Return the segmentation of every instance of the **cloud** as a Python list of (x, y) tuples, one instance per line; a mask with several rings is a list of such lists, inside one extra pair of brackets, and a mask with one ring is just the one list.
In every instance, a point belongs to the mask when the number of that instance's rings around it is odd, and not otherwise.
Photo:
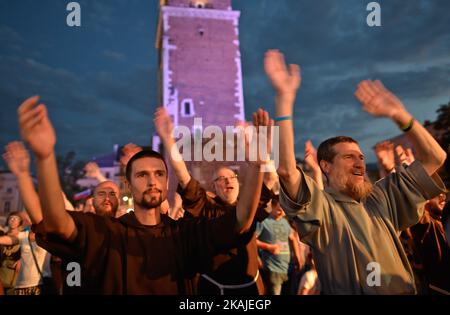
[(66, 70), (55, 68), (38, 62), (34, 60), (11, 57), (0, 57), (0, 73), (9, 73), (8, 84), (0, 86), (0, 94), (2, 98), (2, 113), (0, 121), (1, 146), (19, 137), (17, 124), (16, 111), (19, 104), (27, 97), (37, 94), (41, 95), (41, 100), (48, 106), (50, 118), (55, 126), (58, 137), (57, 151), (61, 154), (73, 150), (77, 152), (80, 158), (88, 159), (92, 156), (111, 151), (114, 144), (133, 142), (149, 146), (153, 131), (152, 122), (152, 109), (156, 105), (151, 102), (156, 98), (156, 92), (151, 88), (157, 84), (151, 82), (154, 69), (136, 68), (123, 73), (114, 73), (106, 72), (80, 77)]
[(3, 44), (4, 43), (19, 43), (23, 42), (23, 38), (22, 37), (17, 31), (10, 27), (5, 25), (0, 25), (0, 38)]
[(247, 116), (262, 104), (268, 104), (269, 108), (273, 108), (274, 94), (262, 68), (263, 52), (269, 48), (278, 48), (284, 52), (287, 62), (299, 63), (302, 68), (302, 84), (296, 105), (296, 148), (298, 154), (302, 154), (304, 141), (310, 137), (317, 142), (338, 134), (352, 135), (362, 140), (362, 146), (370, 151), (371, 143), (396, 135), (398, 131), (394, 124), (385, 120), (378, 120), (363, 112), (353, 95), (359, 81), (369, 78), (379, 78), (407, 104), (408, 108), (418, 119), (435, 117), (435, 111), (440, 104), (435, 102), (450, 98), (450, 33), (446, 13), (450, 8), (449, 1), (421, 1), (407, 2), (395, 0), (381, 3), (382, 13), (382, 28), (369, 28), (366, 23), (366, 2), (356, 1), (276, 1), (262, 0), (256, 5), (255, 1), (234, 1), (234, 8), (241, 10), (240, 37), (243, 64), (246, 110)]
[(101, 55), (112, 60), (117, 61), (121, 61), (125, 59), (126, 58), (125, 54), (118, 52), (110, 50), (104, 50)]
[[(382, 28), (369, 28), (366, 23), (366, 2), (358, 0), (339, 1), (233, 0), (233, 8), (241, 11), (240, 33), (246, 113), (248, 118), (253, 111), (262, 106), (273, 112), (274, 93), (266, 77), (262, 66), (264, 53), (268, 48), (278, 48), (286, 54), (286, 61), (301, 64), (303, 81), (296, 104), (295, 115), (295, 135), (297, 154), (302, 154), (304, 141), (311, 138), (316, 145), (326, 138), (340, 134), (350, 135), (361, 141), (362, 149), (370, 156), (371, 146), (378, 141), (399, 134), (397, 127), (388, 120), (374, 118), (363, 112), (353, 95), (357, 84), (362, 79), (379, 78), (401, 99), (419, 120), (432, 119), (438, 106), (450, 99), (450, 33), (446, 12), (450, 11), (450, 2), (445, 0), (427, 1), (423, 0), (413, 1), (393, 0), (380, 2), (382, 9)], [(114, 143), (136, 142), (149, 145), (152, 130), (152, 112), (157, 100), (157, 52), (153, 48), (158, 9), (156, 1), (93, 1), (81, 0), (83, 26), (81, 32), (69, 34), (77, 41), (71, 49), (60, 48), (61, 39), (55, 31), (55, 39), (49, 39), (44, 48), (41, 43), (23, 49), (27, 54), (18, 51), (33, 34), (20, 32), (10, 25), (0, 26), (0, 66), (2, 114), (0, 118), (1, 145), (17, 137), (15, 111), (18, 104), (27, 96), (39, 93), (48, 106), (59, 135), (58, 150), (62, 153), (72, 149), (84, 157), (110, 152)], [(92, 48), (92, 55), (79, 50), (80, 56), (75, 55), (79, 41)]]

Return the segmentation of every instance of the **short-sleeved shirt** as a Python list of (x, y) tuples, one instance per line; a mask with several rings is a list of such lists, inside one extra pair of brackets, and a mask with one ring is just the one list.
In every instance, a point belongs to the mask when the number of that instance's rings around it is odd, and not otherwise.
[(284, 217), (277, 220), (270, 216), (269, 217), (257, 225), (256, 234), (257, 237), (260, 241), (271, 244), (278, 244), (281, 248), (280, 253), (276, 255), (264, 250), (260, 251), (260, 256), (263, 263), (263, 268), (272, 272), (287, 274), (289, 268), (290, 256), (289, 237), (292, 229), (288, 221)]
[(287, 215), (295, 220), (301, 240), (311, 246), (316, 263), (317, 270), (324, 294), (416, 294), (412, 271), (398, 236), (401, 231), (417, 223), (423, 213), (425, 202), (443, 191), (443, 183), (440, 188), (427, 173), (420, 162), (416, 161), (407, 168), (400, 167), (396, 172), (375, 183), (371, 194), (360, 202), (332, 189), (321, 190), (310, 177), (304, 175), (297, 199), (292, 201), (281, 186), (280, 201)]
[(236, 213), (232, 212), (227, 215), (217, 219), (189, 219), (178, 221), (174, 221), (165, 215), (161, 215), (161, 222), (154, 226), (145, 226), (140, 223), (133, 212), (116, 219), (88, 213), (68, 212), (75, 222), (78, 232), (76, 240), (70, 243), (50, 234), (39, 233), (43, 226), (37, 226), (39, 244), (52, 253), (67, 261), (73, 259), (80, 262), (83, 276), (81, 286), (85, 288), (85, 293), (108, 294), (156, 294), (161, 295), (190, 294), (194, 291), (189, 286), (191, 277), (198, 271), (202, 261), (219, 251), (234, 245), (239, 241), (239, 236), (236, 231)]

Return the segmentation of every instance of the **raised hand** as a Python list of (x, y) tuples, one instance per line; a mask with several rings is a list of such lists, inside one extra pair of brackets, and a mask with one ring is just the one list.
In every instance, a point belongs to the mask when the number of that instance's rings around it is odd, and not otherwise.
[(164, 107), (158, 107), (154, 115), (154, 124), (157, 132), (160, 137), (163, 141), (167, 141), (173, 137), (173, 124), (171, 119), (169, 115)]
[(11, 172), (17, 177), (23, 174), (29, 174), (30, 157), (22, 142), (15, 141), (8, 144), (5, 148), (5, 153), (3, 154), (3, 158), (6, 162)]
[(123, 167), (127, 167), (126, 166), (128, 162), (134, 154), (138, 153), (138, 152), (142, 151), (142, 148), (132, 143), (128, 143), (130, 144), (125, 145), (122, 150), (122, 155), (120, 159), (120, 162)]
[(406, 110), (403, 104), (397, 97), (384, 87), (384, 85), (378, 80), (374, 81), (368, 80), (364, 80), (358, 84), (358, 87), (355, 93), (356, 98), (361, 102), (364, 110), (374, 116), (391, 118), (395, 120), (400, 115), (405, 114)]
[(375, 146), (375, 153), (380, 165), (382, 166), (384, 170), (387, 174), (391, 172), (395, 167), (394, 145), (391, 141), (385, 141), (381, 143), (380, 143)]
[[(270, 161), (270, 157), (272, 146), (272, 128), (274, 124), (274, 120), (270, 119), (268, 113), (262, 109), (258, 109), (253, 115), (253, 124), (255, 128), (256, 134), (251, 135), (246, 132), (246, 157), (247, 161), (254, 162), (258, 164), (265, 164)], [(250, 156), (251, 143), (254, 145), (253, 148), (256, 148), (256, 156)], [(259, 146), (265, 146), (262, 148)]]
[(309, 139), (305, 144), (305, 157), (304, 159), (307, 166), (312, 170), (316, 171), (320, 171), (320, 167), (318, 162), (317, 159), (317, 152), (312, 143)]
[(98, 178), (103, 176), (97, 163), (93, 162), (90, 162), (86, 164), (84, 168), (87, 177)]
[(299, 88), (301, 83), (300, 67), (294, 64), (290, 64), (287, 68), (284, 58), (283, 54), (277, 50), (270, 50), (266, 52), (264, 60), (264, 65), (265, 71), (267, 76), (271, 82), (275, 90), (279, 94), (295, 94)]
[(400, 165), (407, 164), (405, 165), (410, 165), (415, 161), (415, 157), (413, 153), (411, 148), (408, 148), (405, 150), (402, 145), (397, 145), (395, 148), (395, 156), (397, 161)]
[(52, 125), (48, 117), (46, 106), (42, 104), (38, 104), (39, 96), (33, 96), (24, 101), (20, 106), (18, 110), (18, 114), (20, 130), (21, 135), (24, 141), (26, 141), (30, 146), (37, 158), (41, 159), (45, 159), (53, 153), (56, 142), (56, 136)]

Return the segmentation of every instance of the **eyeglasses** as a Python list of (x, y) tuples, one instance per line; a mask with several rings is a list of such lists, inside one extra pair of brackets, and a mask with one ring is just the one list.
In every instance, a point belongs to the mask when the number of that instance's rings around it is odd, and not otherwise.
[(214, 181), (225, 182), (226, 180), (230, 181), (237, 180), (238, 176), (239, 175), (234, 175), (229, 177), (221, 176), (217, 177)]
[(118, 195), (114, 192), (106, 193), (108, 192), (101, 191), (96, 193), (96, 196), (103, 199), (107, 197), (108, 196), (110, 198), (116, 198), (117, 196)]
[(16, 220), (20, 221), (22, 219), (18, 216), (11, 216), (10, 215), (9, 220)]

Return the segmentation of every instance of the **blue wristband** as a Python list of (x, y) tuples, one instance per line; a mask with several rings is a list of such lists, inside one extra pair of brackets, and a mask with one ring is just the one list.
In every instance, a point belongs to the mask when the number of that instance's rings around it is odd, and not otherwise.
[(289, 120), (292, 120), (293, 117), (291, 115), (289, 116), (283, 116), (275, 117), (274, 121), (277, 122)]

